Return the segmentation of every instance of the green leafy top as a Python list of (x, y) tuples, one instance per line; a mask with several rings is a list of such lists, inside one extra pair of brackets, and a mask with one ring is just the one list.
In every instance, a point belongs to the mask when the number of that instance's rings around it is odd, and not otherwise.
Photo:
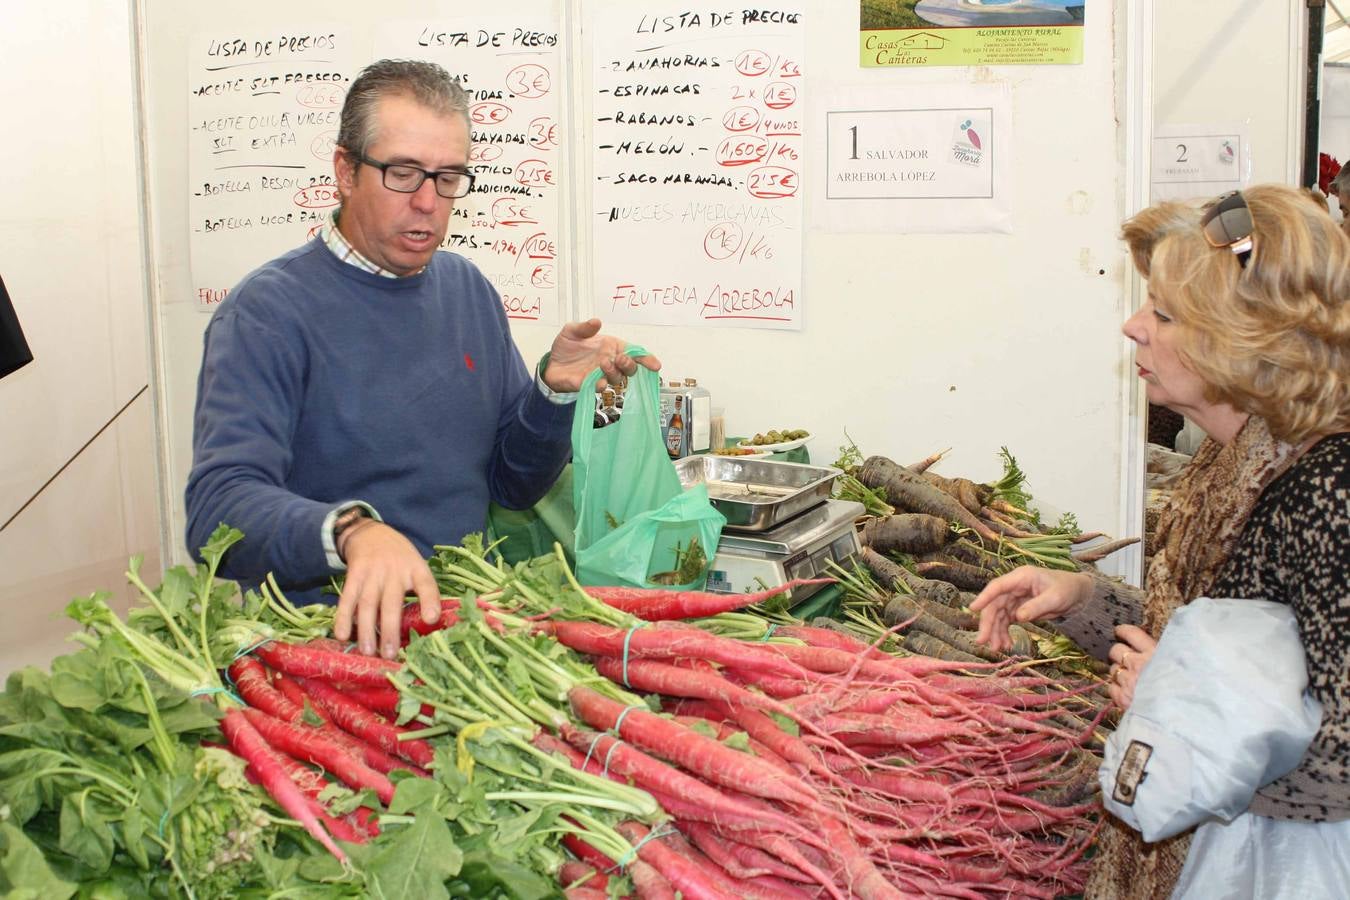
[(999, 454), (1003, 465), (1003, 475), (999, 480), (990, 484), (995, 499), (1000, 499), (1020, 509), (1030, 511), (1031, 495), (1027, 489), (1025, 473), (1021, 470), (1016, 460), (1006, 446), (1000, 448)]
[(847, 442), (839, 447), (839, 456), (831, 466), (845, 472), (850, 473), (864, 462), (864, 458), (859, 448), (845, 432), (845, 438)]
[(1065, 511), (1059, 518), (1054, 526), (1047, 529), (1047, 533), (1053, 534), (1074, 535), (1081, 533), (1082, 529), (1075, 515), (1071, 512)]

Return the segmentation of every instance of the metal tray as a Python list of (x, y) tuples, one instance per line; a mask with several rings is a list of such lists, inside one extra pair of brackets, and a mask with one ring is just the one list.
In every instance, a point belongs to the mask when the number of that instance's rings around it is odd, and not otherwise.
[(835, 479), (842, 474), (838, 469), (754, 458), (710, 455), (688, 456), (676, 461), (676, 468), (684, 488), (705, 482), (712, 504), (727, 518), (726, 527), (739, 531), (755, 532), (764, 531), (828, 499)]

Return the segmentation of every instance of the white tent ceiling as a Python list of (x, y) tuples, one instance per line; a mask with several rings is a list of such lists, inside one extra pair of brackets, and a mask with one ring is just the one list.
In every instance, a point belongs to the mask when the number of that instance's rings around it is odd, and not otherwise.
[(1328, 0), (1325, 18), (1323, 56), (1323, 62), (1350, 62), (1350, 21), (1347, 21), (1347, 14), (1350, 14), (1350, 4), (1345, 0)]

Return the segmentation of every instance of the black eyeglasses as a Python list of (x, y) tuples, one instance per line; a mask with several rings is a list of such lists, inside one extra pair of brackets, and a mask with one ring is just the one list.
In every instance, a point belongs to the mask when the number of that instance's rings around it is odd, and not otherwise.
[(1200, 224), (1207, 241), (1212, 247), (1229, 249), (1238, 259), (1240, 266), (1245, 269), (1254, 250), (1254, 237), (1251, 213), (1241, 192), (1236, 190), (1220, 196), (1207, 205)]
[(411, 165), (378, 161), (352, 151), (348, 151), (353, 158), (382, 172), (382, 183), (386, 188), (401, 193), (414, 193), (420, 189), (427, 178), (433, 179), (435, 192), (444, 199), (458, 199), (467, 196), (472, 189), (475, 176), (467, 171), (453, 170), (430, 171)]

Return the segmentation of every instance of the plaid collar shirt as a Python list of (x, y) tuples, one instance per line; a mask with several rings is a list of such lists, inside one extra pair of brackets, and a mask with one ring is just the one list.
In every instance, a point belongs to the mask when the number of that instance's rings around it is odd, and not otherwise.
[(340, 231), (337, 225), (341, 208), (339, 207), (321, 227), (319, 237), (333, 254), (340, 260), (354, 266), (363, 271), (383, 277), (394, 278), (400, 277), (369, 260), (357, 250)]

